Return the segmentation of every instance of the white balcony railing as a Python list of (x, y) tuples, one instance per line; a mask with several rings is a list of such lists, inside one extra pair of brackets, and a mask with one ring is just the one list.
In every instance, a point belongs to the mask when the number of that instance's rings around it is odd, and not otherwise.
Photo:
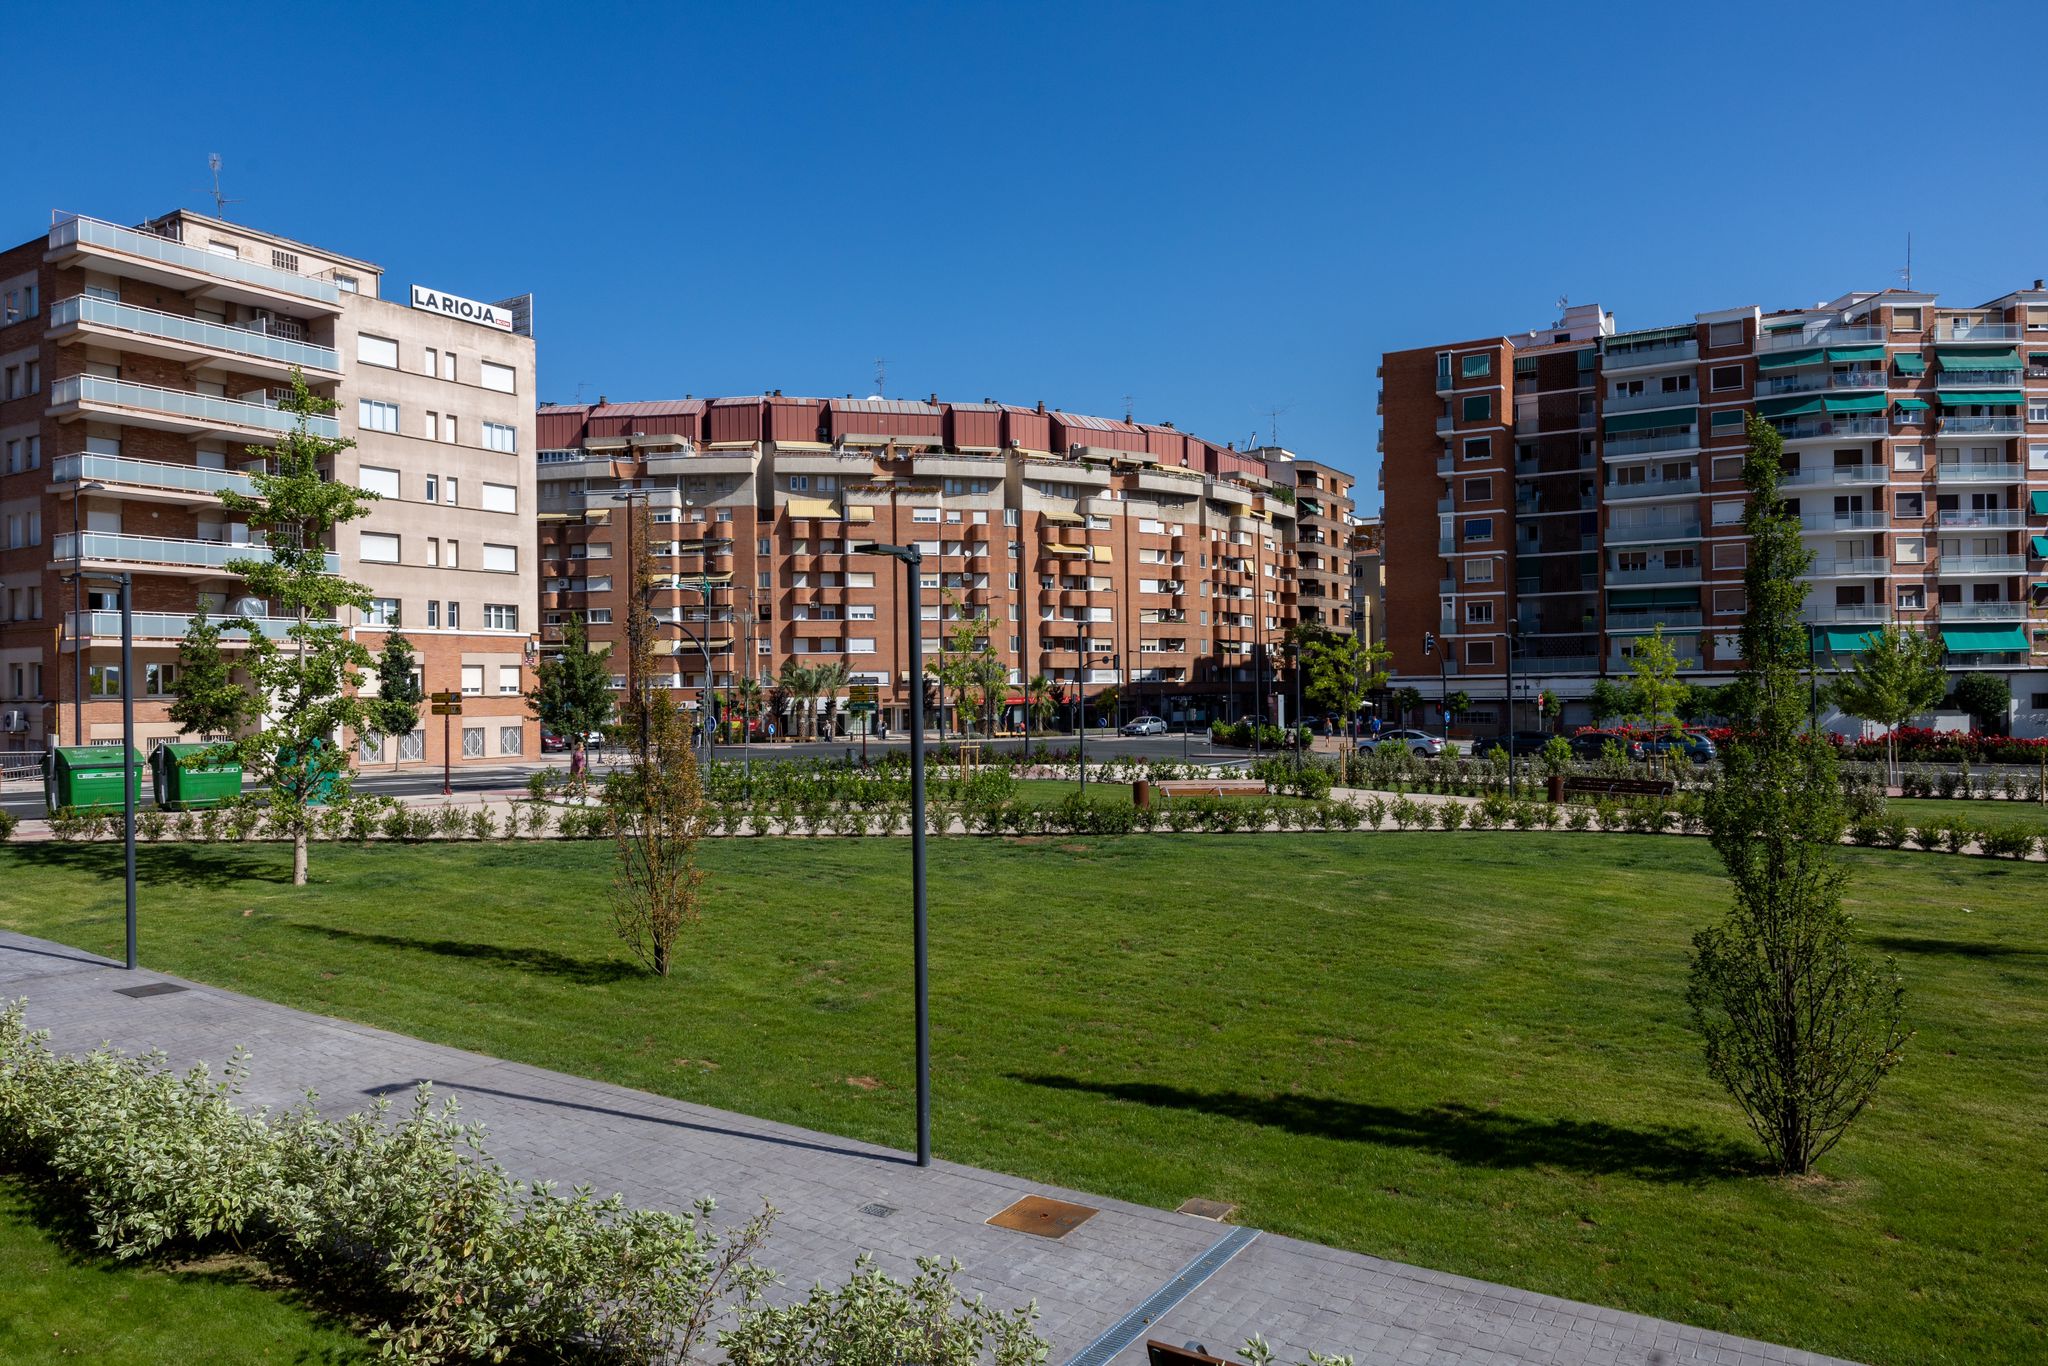
[(1818, 559), (1805, 577), (1812, 578), (1872, 577), (1883, 576), (1889, 572), (1889, 560), (1883, 557)]
[(1601, 358), (1602, 369), (1609, 372), (1692, 362), (1698, 358), (1698, 344), (1696, 338), (1686, 338), (1633, 347), (1623, 346), (1605, 352)]
[(1883, 329), (1870, 326), (1809, 325), (1801, 328), (1765, 332), (1759, 337), (1758, 348), (1762, 353), (1806, 347), (1836, 345), (1863, 345), (1884, 341)]
[[(280, 433), (294, 430), (300, 415), (268, 405), (146, 385), (95, 375), (73, 375), (57, 380), (50, 388), (52, 405), (87, 402), (174, 415), (205, 425), (221, 425)], [(340, 424), (333, 416), (311, 415), (306, 420), (311, 434), (328, 438), (340, 437)]]
[(1945, 415), (1941, 419), (1940, 433), (1945, 436), (1960, 435), (1997, 435), (2002, 436), (2019, 435), (2025, 433), (2025, 422), (2020, 416), (1990, 415)]
[(1882, 369), (1857, 369), (1841, 373), (1821, 372), (1763, 376), (1757, 380), (1757, 395), (1762, 396), (1818, 391), (1883, 388), (1887, 387), (1887, 377)]
[(1885, 608), (1878, 604), (1830, 604), (1808, 607), (1802, 611), (1802, 619), (1811, 624), (1876, 624), (1884, 622), (1888, 617)]
[[(132, 614), (133, 638), (139, 640), (176, 640), (185, 635), (195, 614), (181, 613), (137, 612)], [(67, 614), (70, 638), (120, 638), (121, 620), (119, 611), (92, 611)], [(284, 639), (290, 627), (296, 624), (296, 618), (262, 616), (249, 618), (260, 634), (271, 639)], [(211, 613), (208, 620), (223, 626), (223, 633), (230, 641), (248, 635), (246, 629), (233, 625), (221, 613)]]
[[(57, 561), (74, 561), (81, 558), (76, 542), (82, 541), (82, 560), (211, 569), (221, 569), (234, 560), (266, 561), (272, 557), (268, 546), (87, 531), (80, 537), (68, 532), (53, 538), (52, 558)], [(337, 573), (340, 567), (338, 554), (330, 551), (325, 554), (326, 572)]]
[(71, 216), (61, 219), (49, 233), (48, 247), (55, 251), (81, 243), (148, 259), (183, 269), (331, 304), (339, 304), (341, 289), (332, 281), (264, 266), (187, 245), (167, 237), (85, 217)]
[(2019, 482), (2023, 477), (2021, 467), (2016, 463), (1943, 462), (1936, 465), (1936, 480), (1941, 483), (1973, 483), (2010, 484)]
[(2028, 616), (2028, 605), (2023, 602), (1977, 602), (1973, 603), (1942, 603), (1939, 608), (1941, 618), (1945, 621), (1968, 620), (2008, 620), (2023, 619)]
[(87, 452), (59, 457), (52, 462), (52, 479), (58, 484), (86, 481), (212, 496), (225, 489), (252, 496), (255, 487), (249, 474), (224, 469), (181, 465)]
[(1955, 319), (1937, 321), (1936, 340), (1954, 342), (1975, 342), (2018, 341), (2023, 335), (2022, 326), (2000, 322), (1971, 322)]
[(1942, 510), (1937, 513), (1937, 525), (1944, 528), (2009, 528), (2025, 525), (2026, 515), (2021, 509), (1970, 509), (1966, 510)]
[(1790, 441), (1825, 438), (1830, 439), (1865, 438), (1883, 437), (1889, 434), (1889, 425), (1884, 417), (1855, 417), (1784, 421), (1773, 423), (1783, 440)]
[(1700, 439), (1695, 430), (1680, 433), (1655, 436), (1605, 439), (1602, 444), (1602, 454), (1613, 457), (1697, 449)]
[(1804, 514), (1801, 518), (1802, 531), (1808, 533), (1850, 532), (1883, 529), (1889, 526), (1889, 514), (1882, 511), (1858, 511), (1844, 513), (1824, 512)]
[(81, 322), (142, 335), (327, 372), (340, 372), (339, 354), (335, 350), (244, 328), (166, 313), (88, 296), (77, 296), (57, 301), (50, 309), (49, 324), (54, 328)]

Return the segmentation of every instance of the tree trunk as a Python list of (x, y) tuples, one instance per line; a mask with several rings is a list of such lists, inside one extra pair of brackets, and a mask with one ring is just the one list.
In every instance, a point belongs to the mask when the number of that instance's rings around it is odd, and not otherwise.
[(308, 836), (303, 828), (294, 833), (293, 860), (293, 886), (306, 886), (308, 881)]

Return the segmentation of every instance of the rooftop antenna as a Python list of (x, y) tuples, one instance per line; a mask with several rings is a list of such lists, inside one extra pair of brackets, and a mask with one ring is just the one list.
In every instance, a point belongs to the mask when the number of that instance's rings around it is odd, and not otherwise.
[(886, 359), (878, 356), (875, 360), (875, 388), (877, 396), (884, 396), (886, 392)]
[(1906, 263), (1901, 273), (1903, 277), (1905, 288), (1909, 293), (1912, 289), (1912, 235), (1909, 230), (1906, 236)]
[(1556, 301), (1556, 307), (1561, 321), (1569, 309), (1569, 304), (1568, 295), (1560, 294)]
[(1134, 421), (1134, 396), (1128, 393), (1122, 396), (1124, 411), (1124, 420), (1129, 423)]
[(1291, 405), (1283, 405), (1260, 411), (1269, 418), (1270, 434), (1269, 444), (1277, 448), (1279, 444), (1277, 434), (1277, 418), (1291, 410)]
[(219, 153), (213, 152), (208, 154), (208, 164), (212, 178), (211, 196), (215, 204), (215, 217), (225, 221), (225, 210), (228, 205), (242, 201), (237, 198), (225, 197), (222, 192), (220, 177), (223, 159)]

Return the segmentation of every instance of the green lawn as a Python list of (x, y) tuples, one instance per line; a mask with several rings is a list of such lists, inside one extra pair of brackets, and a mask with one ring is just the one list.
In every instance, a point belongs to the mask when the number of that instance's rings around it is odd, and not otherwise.
[(374, 1355), (363, 1341), (345, 1329), (322, 1321), (295, 1303), (253, 1284), (243, 1270), (230, 1266), (172, 1271), (117, 1264), (67, 1250), (50, 1231), (48, 1220), (38, 1218), (27, 1189), (0, 1178), (0, 1360), (15, 1366), (47, 1362), (132, 1363), (186, 1362), (231, 1363), (368, 1363)]
[(1960, 822), (1975, 828), (2019, 826), (2041, 833), (2048, 833), (2048, 804), (2020, 801), (1968, 799), (1890, 798), (1886, 805), (1887, 815), (1902, 818), (1915, 827)]
[[(1876, 1362), (2038, 1361), (2048, 1324), (2048, 1128), (2048, 928), (2039, 866), (1845, 848), (1854, 908), (1872, 945), (1900, 956), (1917, 1031), (1907, 1062), (1815, 1182), (1761, 1178), (1737, 1111), (1705, 1079), (1681, 1001), (1688, 936), (1722, 906), (1726, 888), (1705, 840), (1563, 834), (948, 839), (931, 842), (936, 1146), (942, 1156), (1171, 1208), (1193, 1195), (1240, 1202), (1243, 1222), (1407, 1261)], [(284, 886), (285, 852), (265, 847), (144, 847), (142, 949), (150, 965), (452, 1044), (871, 1140), (907, 1144), (912, 1125), (907, 844), (901, 840), (722, 840), (705, 846), (710, 901), (671, 981), (642, 977), (611, 940), (603, 908), (609, 850), (600, 843), (316, 848), (312, 889)], [(120, 944), (119, 849), (45, 844), (0, 851), (0, 923), (105, 952)]]

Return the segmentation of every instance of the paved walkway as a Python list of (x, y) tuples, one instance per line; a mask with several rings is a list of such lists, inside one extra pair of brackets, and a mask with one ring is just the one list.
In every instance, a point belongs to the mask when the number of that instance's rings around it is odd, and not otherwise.
[[(1405, 1366), (1600, 1363), (1604, 1366), (1817, 1363), (1830, 1359), (1056, 1188), (945, 1162), (921, 1172), (900, 1152), (494, 1059), (143, 971), (135, 974), (69, 947), (0, 930), (0, 1001), (27, 997), (30, 1027), (49, 1029), (54, 1048), (79, 1052), (105, 1040), (132, 1052), (161, 1047), (176, 1066), (223, 1061), (238, 1043), (253, 1050), (250, 1102), (286, 1106), (313, 1088), (328, 1112), (345, 1112), (429, 1078), (490, 1129), (490, 1150), (514, 1175), (621, 1191), (632, 1203), (679, 1208), (708, 1193), (735, 1219), (771, 1200), (781, 1211), (763, 1257), (793, 1285), (844, 1278), (861, 1250), (874, 1251), (884, 1271), (907, 1277), (918, 1254), (949, 1256), (963, 1262), (962, 1286), (1004, 1307), (1036, 1299), (1055, 1366), (1139, 1366), (1146, 1336), (1179, 1344), (1197, 1340), (1223, 1356), (1259, 1332), (1290, 1362), (1312, 1349)], [(1072, 1201), (1100, 1211), (1057, 1240), (990, 1227), (985, 1221), (1027, 1194)], [(122, 989), (161, 983), (180, 989), (131, 998)]]

